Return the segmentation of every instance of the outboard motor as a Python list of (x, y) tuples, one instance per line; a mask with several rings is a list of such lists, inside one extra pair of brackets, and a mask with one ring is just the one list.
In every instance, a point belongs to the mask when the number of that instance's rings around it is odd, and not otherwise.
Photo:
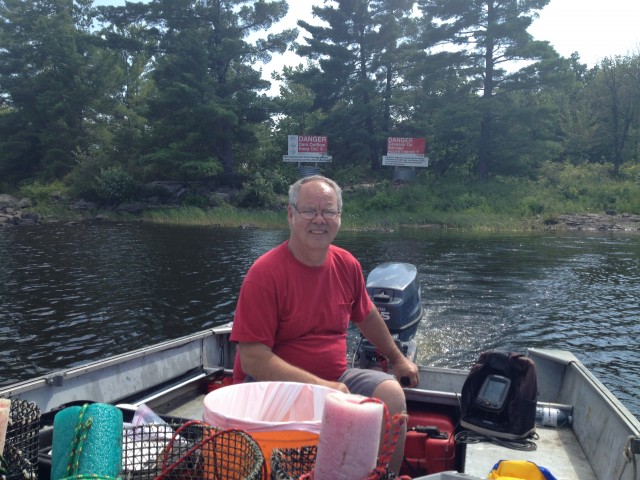
[[(414, 265), (406, 263), (383, 263), (372, 270), (366, 279), (366, 288), (370, 297), (380, 312), (389, 330), (401, 351), (411, 360), (415, 359), (417, 345), (413, 339), (416, 333), (424, 314), (421, 299), (421, 290), (417, 277), (417, 270)], [(362, 368), (378, 367), (384, 369), (386, 361), (370, 342), (363, 338), (359, 345), (353, 362)]]

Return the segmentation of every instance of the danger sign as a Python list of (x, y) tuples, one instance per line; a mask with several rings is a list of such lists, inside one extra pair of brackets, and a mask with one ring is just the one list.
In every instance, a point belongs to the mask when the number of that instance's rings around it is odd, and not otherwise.
[(400, 154), (411, 155), (425, 155), (425, 138), (412, 138), (388, 137), (387, 154), (390, 155), (396, 155)]
[(309, 156), (326, 155), (328, 150), (328, 141), (326, 136), (298, 135), (289, 135), (288, 140), (288, 154), (302, 156), (308, 155)]
[(288, 135), (288, 155), (283, 156), (283, 162), (330, 162), (333, 158), (327, 154), (328, 150), (328, 140), (326, 136), (302, 135)]
[(387, 147), (387, 155), (382, 157), (382, 165), (387, 166), (428, 167), (428, 159), (425, 155), (425, 138), (413, 138), (389, 137)]

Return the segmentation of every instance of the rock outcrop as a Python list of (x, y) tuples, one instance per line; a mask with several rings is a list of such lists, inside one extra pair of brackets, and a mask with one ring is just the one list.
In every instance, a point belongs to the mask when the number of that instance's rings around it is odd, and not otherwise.
[(640, 215), (632, 214), (617, 214), (611, 212), (603, 214), (583, 214), (571, 213), (559, 215), (557, 225), (561, 228), (567, 230), (602, 231), (640, 231)]
[(30, 199), (18, 199), (10, 195), (0, 194), (0, 227), (24, 225), (31, 225), (40, 223), (40, 219), (38, 214), (30, 212), (26, 209), (32, 207), (32, 203)]

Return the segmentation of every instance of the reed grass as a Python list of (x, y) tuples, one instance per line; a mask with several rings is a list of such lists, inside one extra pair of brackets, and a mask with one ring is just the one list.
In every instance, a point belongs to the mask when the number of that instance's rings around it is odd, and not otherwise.
[(263, 211), (239, 209), (230, 205), (224, 205), (219, 207), (205, 209), (193, 206), (185, 206), (173, 208), (166, 208), (148, 211), (143, 214), (143, 219), (150, 222), (180, 225), (187, 225), (233, 227), (273, 228), (287, 228), (286, 211)]
[[(579, 166), (565, 164), (550, 163), (543, 166), (535, 178), (496, 177), (486, 182), (479, 182), (468, 176), (433, 177), (428, 173), (419, 175), (415, 182), (398, 185), (387, 180), (357, 184), (344, 189), (343, 200), (342, 230), (392, 230), (411, 227), (425, 227), (450, 228), (478, 231), (518, 231), (547, 228), (556, 223), (559, 216), (568, 213), (621, 213), (640, 214), (640, 165), (626, 165), (619, 176), (613, 176), (611, 165), (588, 164)], [(108, 211), (99, 213), (109, 220), (141, 220), (167, 224), (276, 229), (287, 228), (286, 200), (283, 196), (281, 209), (273, 210), (242, 209), (229, 204), (212, 207), (187, 205), (146, 210), (139, 214), (130, 214)], [(44, 217), (66, 220), (75, 220), (91, 214), (75, 212), (58, 205), (40, 201), (34, 209)], [(42, 190), (49, 194), (50, 186), (35, 185), (34, 197)]]

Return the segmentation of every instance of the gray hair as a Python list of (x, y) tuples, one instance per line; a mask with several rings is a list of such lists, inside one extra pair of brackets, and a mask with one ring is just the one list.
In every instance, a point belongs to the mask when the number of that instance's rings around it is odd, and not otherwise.
[(289, 205), (296, 205), (297, 203), (300, 187), (305, 184), (314, 181), (319, 181), (331, 187), (336, 193), (338, 205), (338, 210), (342, 211), (343, 202), (342, 201), (342, 190), (335, 181), (321, 175), (314, 175), (306, 177), (300, 179), (290, 186), (289, 191)]

